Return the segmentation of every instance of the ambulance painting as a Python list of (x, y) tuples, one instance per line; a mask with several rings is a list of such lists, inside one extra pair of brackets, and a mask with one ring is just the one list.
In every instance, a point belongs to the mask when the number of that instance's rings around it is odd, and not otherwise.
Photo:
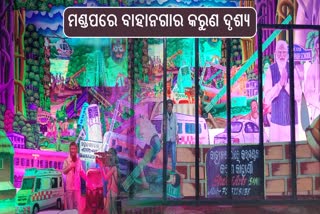
[[(178, 124), (178, 128), (179, 142), (176, 144), (195, 144), (195, 116), (185, 114), (177, 113), (176, 113)], [(207, 125), (205, 119), (201, 117), (199, 117), (199, 144), (210, 144), (209, 141), (209, 133)], [(162, 120), (163, 116), (162, 115), (158, 115), (152, 119), (152, 122), (155, 126), (158, 133), (161, 134), (161, 130)]]
[(63, 165), (63, 161), (67, 158), (69, 154), (65, 152), (45, 151), (40, 150), (22, 149), (15, 148), (14, 161), (14, 185), (16, 188), (20, 188), (22, 183), (23, 177), (27, 168), (37, 168), (39, 169), (54, 168), (58, 170), (61, 170)]
[(64, 198), (64, 190), (62, 173), (53, 168), (43, 169), (30, 168), (26, 169), (21, 188), (18, 192), (16, 198), (16, 213), (37, 213), (41, 210), (52, 207), (56, 206), (57, 209), (62, 209)]

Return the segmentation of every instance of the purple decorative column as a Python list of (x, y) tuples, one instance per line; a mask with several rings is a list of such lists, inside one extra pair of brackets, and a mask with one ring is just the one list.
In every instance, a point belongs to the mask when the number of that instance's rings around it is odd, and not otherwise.
[[(297, 0), (298, 6), (296, 18), (296, 23), (294, 24), (305, 25), (320, 25), (320, 15), (319, 11), (320, 5), (320, 1), (318, 0)], [(306, 29), (304, 30), (294, 30), (294, 44), (301, 45), (299, 46), (305, 47), (308, 33), (312, 30)]]
[(14, 113), (14, 50), (13, 37), (14, 21), (13, 0), (4, 0), (0, 2), (0, 103), (5, 104), (8, 110)]
[[(258, 24), (275, 24), (276, 22), (276, 0), (255, 0), (257, 15)], [(274, 53), (275, 49), (275, 43), (273, 43), (264, 51), (263, 55), (271, 55)], [(271, 35), (274, 30), (263, 30), (263, 36), (262, 41), (264, 41)], [(255, 49), (257, 50), (258, 44), (257, 42), (258, 38), (256, 37)]]

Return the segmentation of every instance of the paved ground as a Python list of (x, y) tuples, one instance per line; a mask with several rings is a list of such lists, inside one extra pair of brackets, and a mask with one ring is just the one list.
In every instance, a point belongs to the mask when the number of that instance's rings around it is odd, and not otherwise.
[[(123, 214), (320, 214), (320, 200), (314, 199), (314, 203), (302, 204), (289, 204), (265, 205), (233, 205), (235, 206), (228, 205), (224, 206), (218, 205), (195, 205), (194, 201), (190, 201), (187, 205), (175, 205), (178, 204), (173, 202), (174, 206), (162, 206), (159, 202), (161, 200), (157, 200), (158, 202), (146, 199), (139, 199), (135, 197), (134, 200), (125, 199), (121, 201), (121, 209)], [(103, 214), (102, 210), (94, 211), (90, 209), (90, 206), (85, 204), (85, 198), (82, 198), (81, 205), (83, 214)], [(72, 212), (66, 210), (62, 212), (52, 209), (51, 210), (40, 212), (46, 214), (71, 214)], [(281, 203), (281, 200), (277, 201)], [(11, 213), (10, 211), (5, 213)]]
[(128, 210), (123, 213), (132, 214), (141, 214), (155, 213), (172, 214), (283, 214), (320, 214), (320, 206), (316, 207), (312, 207), (290, 206), (289, 207), (283, 206), (282, 207), (276, 206), (252, 207), (230, 207), (208, 206), (201, 206), (197, 207), (193, 206), (189, 206), (185, 207), (181, 206), (176, 206), (172, 207), (167, 207), (162, 210), (156, 209), (158, 210), (144, 209), (136, 209)]

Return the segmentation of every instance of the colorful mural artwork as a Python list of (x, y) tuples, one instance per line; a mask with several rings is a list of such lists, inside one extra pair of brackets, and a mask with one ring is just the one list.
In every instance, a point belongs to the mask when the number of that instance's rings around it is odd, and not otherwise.
[[(64, 209), (70, 213), (73, 207), (81, 213), (107, 212), (116, 214), (117, 201), (130, 199), (143, 200), (147, 198), (163, 200), (163, 184), (167, 182), (166, 197), (171, 200), (193, 199), (196, 194), (195, 146), (198, 132), (200, 157), (199, 162), (200, 198), (209, 200), (223, 197), (227, 195), (226, 169), (228, 133), (227, 126), (227, 55), (226, 38), (199, 38), (199, 57), (197, 58), (194, 38), (167, 38), (164, 50), (164, 38), (67, 38), (63, 30), (63, 13), (66, 7), (100, 7), (104, 6), (123, 7), (254, 7), (257, 11), (259, 24), (306, 24), (318, 26), (317, 29), (294, 29), (293, 54), (294, 63), (293, 76), (290, 76), (288, 61), (290, 57), (288, 31), (271, 27), (262, 31), (262, 70), (258, 69), (258, 38), (230, 38), (231, 74), (231, 125), (233, 194), (239, 198), (255, 199), (261, 196), (278, 196), (289, 197), (292, 193), (290, 167), (291, 121), (295, 124), (297, 167), (297, 196), (319, 196), (320, 162), (319, 115), (320, 111), (319, 30), (319, 15), (310, 8), (317, 8), (319, 1), (284, 1), (166, 0), (121, 0), (45, 0), (37, 2), (30, 0), (2, 0), (0, 7), (0, 213), (34, 213), (50, 209)], [(171, 118), (175, 118), (175, 133), (167, 136), (168, 131), (164, 131), (165, 117), (171, 125)], [(172, 101), (172, 113), (164, 114), (164, 89), (166, 89), (166, 97)], [(199, 65), (199, 93), (196, 93), (195, 73), (197, 61)], [(263, 100), (259, 100), (259, 74), (262, 74)], [(294, 82), (294, 106), (291, 105), (290, 77)], [(263, 132), (264, 156), (258, 144), (261, 128)], [(197, 110), (199, 114), (199, 125), (197, 128), (195, 117)], [(259, 117), (262, 113), (263, 127), (259, 127)], [(199, 99), (199, 109), (194, 108)], [(166, 160), (164, 151), (168, 151)], [(289, 111), (294, 108), (294, 115)], [(260, 168), (265, 165), (265, 172)], [(259, 103), (263, 110), (259, 111)]]

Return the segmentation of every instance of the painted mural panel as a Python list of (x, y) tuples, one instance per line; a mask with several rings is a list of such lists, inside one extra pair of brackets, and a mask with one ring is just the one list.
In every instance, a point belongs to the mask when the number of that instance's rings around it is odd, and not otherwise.
[[(309, 8), (317, 8), (318, 1), (297, 1), (298, 9), (296, 14), (292, 3), (285, 1), (272, 2), (268, 1), (138, 1), (73, 0), (69, 1), (48, 0), (39, 2), (31, 1), (8, 1), (1, 1), (0, 13), (13, 18), (2, 20), (0, 49), (0, 149), (0, 186), (1, 213), (6, 203), (19, 205), (17, 211), (23, 213), (42, 210), (43, 206), (35, 205), (45, 195), (52, 200), (44, 205), (68, 208), (64, 189), (68, 186), (63, 174), (68, 156), (71, 142), (76, 142), (81, 163), (74, 169), (74, 173), (83, 168), (87, 177), (87, 183), (83, 181), (76, 184), (82, 187), (79, 209), (103, 209), (108, 187), (101, 169), (109, 170), (106, 165), (116, 171), (119, 195), (125, 197), (162, 199), (163, 179), (167, 180), (167, 194), (169, 198), (181, 199), (195, 197), (195, 84), (194, 80), (195, 60), (194, 39), (167, 39), (167, 77), (163, 76), (163, 39), (66, 38), (63, 33), (62, 25), (63, 9), (69, 6), (161, 6), (165, 7), (180, 6), (252, 6), (257, 9), (260, 23), (273, 23), (286, 24), (291, 23), (319, 25), (318, 16)], [(290, 117), (285, 117), (285, 129), (271, 127), (283, 116), (288, 115), (288, 105), (280, 105), (269, 93), (275, 85), (275, 79), (279, 77), (284, 88), (282, 98), (288, 102), (288, 73), (277, 71), (276, 64), (287, 64), (288, 32), (269, 29), (263, 32), (263, 41), (266, 47), (263, 51), (263, 71), (257, 71), (257, 37), (250, 39), (231, 39), (231, 129), (232, 145), (258, 144), (259, 135), (258, 115), (263, 113), (263, 124), (265, 147), (265, 195), (291, 195), (290, 170), (290, 133), (287, 128)], [(296, 121), (298, 195), (319, 195), (319, 111), (319, 35), (316, 30), (294, 30), (294, 84), (301, 91), (295, 91), (296, 107)], [(225, 39), (215, 38), (204, 38), (199, 40), (200, 90), (199, 128), (200, 150), (200, 197), (208, 197), (205, 158), (208, 151), (218, 145), (225, 145), (227, 141), (226, 124), (226, 48)], [(167, 87), (167, 97), (173, 100), (177, 119), (176, 164), (175, 171), (172, 154), (168, 159), (168, 174), (163, 178), (163, 87)], [(263, 86), (264, 100), (258, 100), (258, 72), (263, 72)], [(3, 11), (10, 2), (14, 7), (14, 11)], [(258, 112), (257, 105), (261, 101), (263, 105), (263, 112)], [(261, 177), (251, 181), (258, 186)], [(279, 105), (285, 113), (277, 112)], [(166, 86), (162, 83), (166, 77)], [(5, 204), (3, 199), (9, 199)]]

